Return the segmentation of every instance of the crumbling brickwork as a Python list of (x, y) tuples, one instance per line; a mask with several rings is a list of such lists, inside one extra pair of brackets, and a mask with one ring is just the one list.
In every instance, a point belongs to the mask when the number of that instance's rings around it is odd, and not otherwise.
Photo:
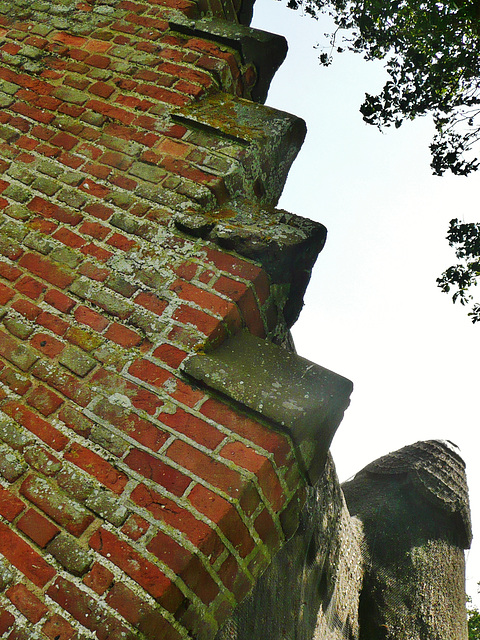
[[(127, 638), (211, 638), (296, 526), (306, 484), (290, 436), (235, 408), (189, 380), (180, 368), (187, 355), (207, 351), (241, 329), (281, 343), (300, 308), (309, 270), (324, 241), (324, 228), (272, 209), (305, 131), (302, 121), (251, 102), (264, 96), (271, 75), (286, 52), (283, 39), (242, 27), (236, 14), (248, 15), (252, 7), (223, 3), (201, 6), (189, 0), (58, 2), (0, 2), (0, 164), (1, 168), (0, 285), (1, 318), (0, 339), (0, 637), (113, 640)], [(246, 228), (255, 242), (242, 238)]]
[[(267, 567), (290, 538), (290, 549), (308, 547), (310, 534), (297, 526), (333, 522), (319, 537), (333, 536), (321, 558), (333, 558), (359, 527), (352, 525), (327, 451), (349, 401), (351, 382), (295, 355), (289, 331), (299, 314), (312, 266), (327, 237), (323, 226), (275, 208), (291, 164), (306, 133), (302, 120), (262, 105), (271, 78), (287, 51), (283, 38), (248, 28), (253, 3), (234, 0), (13, 0), (0, 2), (0, 611), (0, 639), (99, 640), (211, 640), (232, 616)], [(354, 598), (341, 607), (353, 635), (358, 633), (359, 566), (351, 572), (344, 554), (340, 573), (330, 571), (326, 586), (338, 589), (352, 578)], [(326, 512), (304, 517), (314, 494)], [(316, 594), (316, 577), (324, 575), (313, 562), (308, 589)], [(243, 367), (241, 379), (230, 374), (233, 363)], [(314, 620), (315, 607), (304, 619)]]

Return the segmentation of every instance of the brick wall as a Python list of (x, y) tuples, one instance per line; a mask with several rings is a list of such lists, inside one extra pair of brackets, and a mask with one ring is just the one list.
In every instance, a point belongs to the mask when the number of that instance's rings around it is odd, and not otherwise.
[[(250, 102), (259, 86), (266, 87), (274, 68), (264, 62), (274, 46), (284, 56), (283, 42), (239, 25), (250, 7), (227, 2), (197, 4), (190, 0), (56, 2), (15, 0), (0, 3), (0, 255), (0, 591), (0, 638), (66, 640), (96, 637), (100, 640), (211, 638), (296, 526), (305, 484), (290, 436), (207, 388), (194, 385), (180, 370), (187, 355), (211, 349), (241, 329), (281, 343), (299, 310), (310, 268), (325, 238), (320, 228), (273, 209), (305, 130), (300, 120)], [(291, 234), (291, 243), (275, 239), (275, 229)], [(245, 228), (255, 242), (244, 241)]]

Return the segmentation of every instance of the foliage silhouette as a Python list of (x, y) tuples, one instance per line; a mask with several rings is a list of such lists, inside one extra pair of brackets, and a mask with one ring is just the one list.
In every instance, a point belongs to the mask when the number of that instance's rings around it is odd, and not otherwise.
[[(388, 78), (381, 92), (377, 96), (366, 94), (360, 109), (365, 121), (382, 129), (389, 126), (400, 127), (404, 121), (429, 114), (433, 117), (436, 132), (430, 147), (432, 156), (431, 165), (434, 175), (443, 175), (446, 171), (466, 176), (479, 168), (480, 163), (473, 153), (480, 139), (480, 0), (355, 0), (288, 0), (288, 7), (302, 10), (316, 18), (321, 12), (332, 16), (337, 29), (329, 36), (330, 52), (320, 54), (321, 64), (330, 65), (334, 53), (348, 50), (362, 54), (368, 60), (380, 59), (385, 62)], [(475, 285), (480, 274), (480, 224), (464, 224), (452, 219), (447, 239), (462, 262), (447, 269), (436, 282), (443, 292), (453, 291), (453, 300), (470, 307), (469, 315), (474, 323), (480, 320), (480, 304), (474, 302), (468, 290)]]
[(473, 606), (470, 596), (467, 599), (467, 611), (468, 633), (468, 640), (480, 640), (480, 612), (477, 607)]

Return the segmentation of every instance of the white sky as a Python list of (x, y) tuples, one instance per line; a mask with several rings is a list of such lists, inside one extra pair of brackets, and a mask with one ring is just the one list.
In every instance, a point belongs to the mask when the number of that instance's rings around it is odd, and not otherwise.
[[(291, 170), (279, 207), (323, 223), (329, 231), (326, 247), (319, 256), (305, 299), (305, 306), (293, 332), (298, 354), (351, 379), (355, 386), (351, 404), (331, 446), (341, 482), (383, 454), (419, 440), (438, 438), (450, 439), (460, 447), (467, 464), (474, 531), (480, 531), (479, 397), (480, 323), (472, 325), (466, 310), (437, 288), (435, 280), (456, 259), (445, 238), (451, 218), (478, 222), (480, 173), (467, 177), (431, 176), (429, 146), (434, 128), (426, 118), (383, 133), (364, 123), (358, 109), (366, 92), (375, 93), (381, 89), (385, 76), (381, 64), (364, 62), (360, 55), (338, 54), (332, 66), (324, 69), (318, 62), (319, 51), (313, 48), (330, 26), (286, 8), (286, 2), (256, 0), (253, 27), (284, 35), (289, 43), (289, 53), (272, 84), (266, 104), (302, 117), (308, 125), (307, 139)], [(480, 579), (480, 533), (467, 557), (467, 589), (477, 603), (476, 584)]]

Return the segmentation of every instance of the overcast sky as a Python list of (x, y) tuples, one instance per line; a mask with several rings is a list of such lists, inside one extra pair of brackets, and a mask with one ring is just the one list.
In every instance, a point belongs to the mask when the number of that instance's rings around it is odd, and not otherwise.
[[(358, 110), (365, 93), (379, 92), (386, 76), (380, 63), (368, 63), (353, 54), (338, 55), (330, 68), (320, 67), (316, 45), (330, 26), (285, 8), (285, 2), (256, 0), (253, 27), (285, 35), (289, 44), (289, 55), (272, 83), (266, 104), (302, 117), (308, 125), (307, 139), (291, 170), (279, 207), (323, 223), (328, 229), (327, 243), (316, 264), (300, 318), (292, 330), (298, 354), (351, 379), (355, 387), (350, 406), (331, 446), (341, 482), (383, 454), (419, 440), (437, 438), (450, 439), (460, 447), (467, 465), (474, 530), (480, 531), (479, 397), (480, 323), (473, 326), (464, 309), (436, 287), (435, 279), (456, 260), (445, 238), (451, 218), (478, 222), (480, 177), (431, 176), (429, 146), (434, 130), (427, 117), (383, 134), (363, 122)], [(475, 584), (480, 580), (480, 532), (467, 556), (467, 589), (479, 605)]]

